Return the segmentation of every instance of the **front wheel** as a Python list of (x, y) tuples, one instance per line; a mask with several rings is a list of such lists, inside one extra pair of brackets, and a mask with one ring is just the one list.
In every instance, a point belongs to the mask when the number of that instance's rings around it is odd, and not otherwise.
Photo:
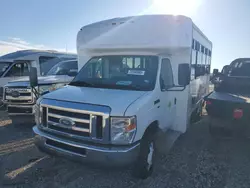
[(148, 177), (152, 174), (154, 165), (155, 157), (155, 142), (154, 135), (148, 135), (144, 137), (143, 137), (141, 141), (140, 152), (134, 167), (133, 172), (134, 177), (142, 179), (146, 179)]

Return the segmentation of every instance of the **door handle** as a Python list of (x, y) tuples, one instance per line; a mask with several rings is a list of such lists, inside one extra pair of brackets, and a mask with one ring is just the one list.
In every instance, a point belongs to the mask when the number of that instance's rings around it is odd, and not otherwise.
[(176, 105), (177, 101), (176, 97), (174, 100), (174, 104)]
[(154, 101), (154, 105), (158, 104), (159, 102), (160, 104), (160, 99), (158, 99)]

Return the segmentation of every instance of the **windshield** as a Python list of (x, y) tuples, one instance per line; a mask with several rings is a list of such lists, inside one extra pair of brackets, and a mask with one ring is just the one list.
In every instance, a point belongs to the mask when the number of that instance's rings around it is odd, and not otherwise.
[(11, 64), (12, 63), (6, 62), (0, 62), (0, 76), (4, 75), (3, 74)]
[(77, 65), (77, 61), (64, 61), (62, 62), (61, 62), (57, 64), (53, 67), (50, 70), (47, 74), (48, 75), (69, 75), (70, 72), (77, 72), (78, 68)]
[(43, 75), (47, 75), (49, 70), (54, 66), (60, 62), (62, 61), (69, 60), (73, 59), (74, 58), (59, 57), (61, 58), (57, 57), (54, 57), (50, 58), (52, 57), (47, 58), (43, 57), (40, 57), (39, 59), (40, 63), (39, 61), (40, 65), (40, 74)]
[(136, 90), (143, 90), (148, 91), (154, 89), (156, 78), (158, 66), (158, 58), (155, 56), (98, 56), (100, 57), (95, 57), (90, 60), (86, 64), (70, 84), (71, 85), (90, 87), (105, 88), (115, 89)]
[(229, 74), (230, 76), (245, 77), (250, 77), (250, 61), (244, 61), (240, 62), (234, 65), (236, 66), (233, 67), (232, 68)]

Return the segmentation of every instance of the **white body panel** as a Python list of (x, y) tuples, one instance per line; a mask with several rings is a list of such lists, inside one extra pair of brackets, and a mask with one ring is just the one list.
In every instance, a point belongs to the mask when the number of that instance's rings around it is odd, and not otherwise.
[[(157, 15), (149, 16), (142, 16), (118, 18), (103, 21), (88, 25), (84, 27), (78, 32), (77, 39), (77, 49), (79, 65), (84, 65), (89, 58), (95, 55), (107, 54), (111, 54), (115, 52), (127, 53), (130, 52), (143, 52), (149, 54), (154, 54), (165, 53), (170, 50), (173, 51), (178, 50), (181, 48), (187, 48), (191, 46), (192, 40), (192, 23), (191, 19), (183, 16)], [(159, 28), (161, 29), (154, 29)]]

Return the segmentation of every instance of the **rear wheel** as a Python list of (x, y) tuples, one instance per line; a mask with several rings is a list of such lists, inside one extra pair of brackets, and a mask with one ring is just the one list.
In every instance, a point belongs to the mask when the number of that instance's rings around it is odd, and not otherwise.
[(143, 137), (141, 141), (140, 152), (137, 160), (134, 167), (133, 172), (133, 176), (137, 178), (144, 179), (145, 179), (151, 175), (153, 171), (154, 164), (155, 158), (155, 138), (154, 140), (155, 134), (151, 135), (148, 134)]

